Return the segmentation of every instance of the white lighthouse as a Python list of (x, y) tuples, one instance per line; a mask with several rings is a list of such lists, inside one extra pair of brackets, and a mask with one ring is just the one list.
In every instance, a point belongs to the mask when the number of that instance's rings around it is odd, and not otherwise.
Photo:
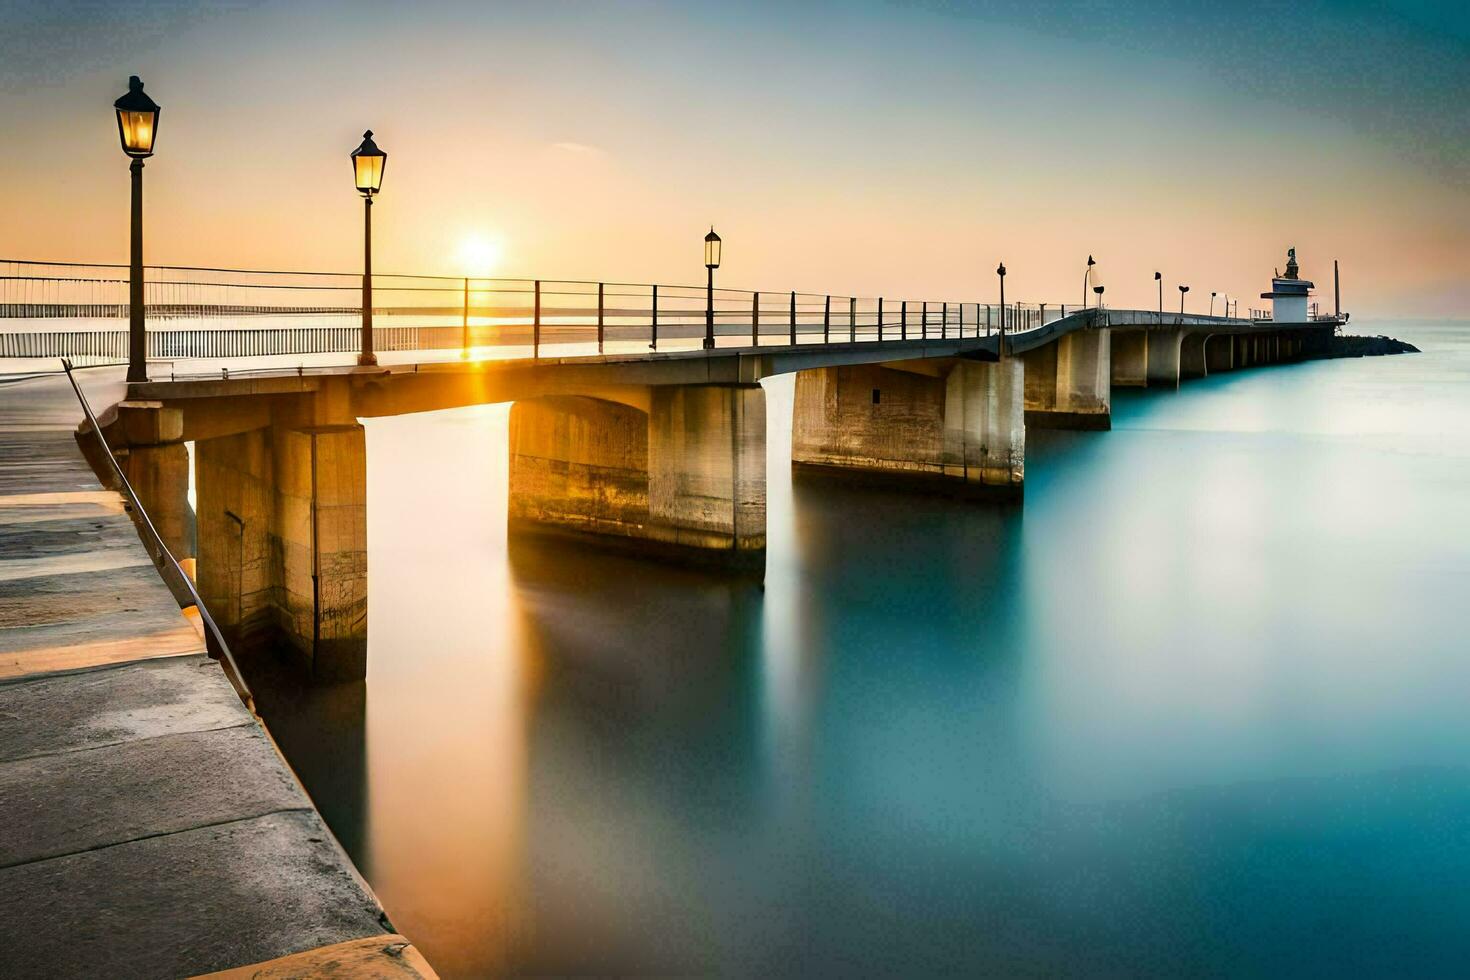
[(1294, 247), (1288, 249), (1288, 259), (1285, 275), (1272, 278), (1272, 292), (1262, 293), (1260, 298), (1272, 300), (1272, 318), (1273, 322), (1298, 323), (1311, 322), (1308, 310), (1309, 290), (1314, 287), (1314, 283), (1300, 278)]

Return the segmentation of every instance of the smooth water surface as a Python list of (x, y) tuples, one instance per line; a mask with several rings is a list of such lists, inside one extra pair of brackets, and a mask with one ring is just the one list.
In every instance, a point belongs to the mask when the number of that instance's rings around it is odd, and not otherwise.
[(367, 685), (263, 696), (270, 727), (394, 920), (443, 974), (697, 972), (755, 975), (1455, 973), (1470, 953), (1470, 399), (1470, 326), (1381, 324), (1424, 354), (1254, 369), (1187, 383), (1180, 392), (1116, 392), (1111, 433), (1028, 433), (1025, 507), (978, 504), (789, 478), (790, 379), (770, 384), (770, 549), (765, 587), (567, 547), (505, 543), (506, 406), (368, 422), (371, 642)]

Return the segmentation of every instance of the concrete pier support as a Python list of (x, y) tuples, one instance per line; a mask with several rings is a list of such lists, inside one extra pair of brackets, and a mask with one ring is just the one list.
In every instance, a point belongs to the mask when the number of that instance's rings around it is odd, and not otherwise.
[(765, 407), (763, 390), (756, 386), (655, 386), (630, 399), (634, 404), (582, 396), (553, 396), (517, 402), (512, 409), (510, 428), (510, 519), (513, 529), (590, 535), (635, 549), (739, 567), (761, 567), (765, 545)]
[(1205, 349), (1208, 337), (1202, 334), (1188, 334), (1183, 337), (1180, 350), (1180, 379), (1195, 379), (1205, 377), (1209, 374)]
[(1233, 335), (1209, 335), (1204, 342), (1204, 353), (1207, 370), (1211, 374), (1234, 369), (1235, 365), (1234, 353), (1235, 341)]
[(120, 465), (165, 544), (176, 559), (183, 561), (196, 556), (196, 524), (194, 511), (188, 499), (190, 468), (188, 452), (182, 440), (182, 413), (176, 409), (166, 408), (157, 402), (124, 401), (118, 405), (115, 436), (126, 445), (118, 453)]
[(1180, 380), (1181, 366), (1181, 351), (1183, 336), (1183, 330), (1160, 329), (1146, 331), (1147, 343), (1146, 376), (1148, 385), (1152, 387), (1166, 387), (1177, 388)]
[(961, 359), (823, 368), (797, 374), (793, 423), (793, 461), (800, 465), (850, 472), (964, 492), (1021, 493), (1024, 477), (1024, 412), (1025, 368), (1019, 357), (996, 363)]
[(1098, 430), (1110, 428), (1111, 376), (1111, 348), (1110, 331), (1105, 328), (1064, 335), (1056, 341), (1022, 355), (1025, 377), (1025, 424), (1043, 428)]
[(356, 423), (315, 427), (272, 427), (196, 443), (196, 480), (199, 509), (199, 586), (202, 597), (229, 638), (250, 646), (282, 639), (299, 654), (313, 677), (327, 681), (363, 679), (366, 672), (367, 617), (366, 458), (364, 430)]
[(1125, 331), (1112, 330), (1110, 356), (1111, 383), (1116, 386), (1142, 387), (1148, 384), (1148, 367), (1149, 345), (1145, 330)]

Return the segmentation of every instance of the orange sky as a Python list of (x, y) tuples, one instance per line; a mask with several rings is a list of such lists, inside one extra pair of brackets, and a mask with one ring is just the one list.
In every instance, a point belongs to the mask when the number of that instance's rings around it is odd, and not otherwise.
[[(1252, 304), (1291, 244), (1329, 302), (1332, 258), (1343, 261), (1345, 307), (1362, 314), (1455, 315), (1470, 298), (1464, 275), (1470, 251), (1470, 178), (1455, 162), (1464, 128), (1409, 142), (1380, 122), (1405, 116), (1383, 98), (1423, 99), (1387, 80), (1364, 85), (1363, 105), (1347, 105), (1303, 71), (1255, 87), (1197, 48), (1161, 43), (1193, 25), (1164, 23), (1159, 43), (1141, 43), (1127, 24), (1081, 30), (1069, 21), (970, 14), (960, 5), (859, 3), (826, 7), (659, 5), (356, 5), (266, 2), (160, 14), (130, 32), (82, 7), (38, 17), (4, 40), (0, 114), (9, 150), (0, 161), (0, 185), (9, 188), (0, 257), (116, 261), (126, 259), (127, 162), (119, 150), (109, 104), (136, 72), (163, 108), (157, 154), (146, 166), (149, 262), (337, 270), (359, 268), (361, 225), (347, 155), (369, 126), (390, 157), (375, 220), (376, 266), (385, 271), (675, 282), (701, 282), (701, 238), (712, 222), (726, 240), (723, 286), (993, 302), (995, 262), (1005, 260), (1011, 299), (1079, 302), (1085, 256), (1095, 254), (1113, 305), (1153, 306), (1155, 267), (1204, 304), (1213, 289)], [(462, 245), (471, 237), (504, 249), (494, 270), (465, 270)], [(1308, 21), (1287, 50), (1310, 51), (1315, 36), (1354, 25)]]

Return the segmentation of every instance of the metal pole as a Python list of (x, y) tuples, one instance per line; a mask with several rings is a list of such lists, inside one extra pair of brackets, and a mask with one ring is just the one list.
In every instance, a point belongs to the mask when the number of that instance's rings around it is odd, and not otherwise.
[(759, 347), (759, 329), (760, 295), (758, 291), (753, 293), (752, 310), (752, 346)]
[(708, 277), (707, 286), (706, 333), (703, 346), (707, 351), (715, 347), (714, 333), (713, 288), (713, 266), (707, 266)]
[(880, 343), (883, 339), (883, 310), (884, 302), (882, 297), (879, 297), (877, 311), (877, 336)]
[(1004, 274), (1000, 274), (1000, 326), (998, 344), (998, 356), (1003, 359), (1005, 355), (1006, 319), (1006, 306), (1004, 294)]
[(850, 326), (850, 334), (849, 338), (850, 342), (855, 342), (856, 338), (856, 297), (850, 297), (850, 308), (849, 312)]
[(126, 380), (130, 382), (147, 382), (144, 270), (143, 261), (142, 212), (142, 171), (144, 165), (142, 159), (134, 159), (131, 164), (130, 285), (129, 364)]
[(906, 309), (907, 305), (907, 301), (901, 301), (901, 340), (907, 340), (907, 313)]
[(538, 278), (534, 283), (533, 339), (533, 358), (539, 358), (541, 318), (541, 282)]
[(604, 284), (599, 281), (598, 286), (597, 331), (598, 354), (604, 353), (605, 325)]
[(790, 292), (790, 330), (789, 341), (791, 346), (797, 345), (797, 324), (796, 301), (796, 291)]
[(928, 306), (928, 302), (924, 301), (922, 305), (921, 320), (921, 339), (927, 340)]
[(651, 338), (650, 349), (656, 350), (658, 335), (658, 287), (656, 284), (651, 287)]
[(470, 344), (469, 327), (469, 280), (467, 276), (464, 280), (463, 293), (462, 336), (462, 357), (468, 357)]
[(829, 343), (830, 325), (831, 301), (831, 295), (826, 295), (824, 305), (823, 328), (823, 344)]
[(371, 196), (365, 196), (364, 262), (361, 341), (361, 347), (358, 361), (359, 365), (370, 366), (378, 364), (373, 344), (372, 256), (371, 231), (371, 214), (372, 200)]
[(941, 339), (947, 339), (948, 307), (947, 301), (942, 304), (942, 320)]
[(1339, 320), (1341, 317), (1340, 289), (1339, 268), (1338, 260), (1334, 259), (1334, 283), (1335, 317)]

